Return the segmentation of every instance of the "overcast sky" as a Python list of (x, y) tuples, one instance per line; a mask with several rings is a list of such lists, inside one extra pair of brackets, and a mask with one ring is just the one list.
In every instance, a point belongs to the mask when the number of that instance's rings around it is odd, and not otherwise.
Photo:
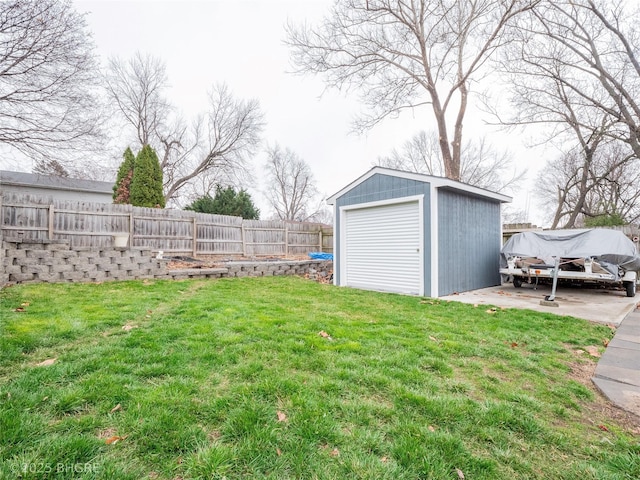
[[(393, 147), (398, 147), (421, 129), (431, 130), (433, 123), (427, 110), (408, 113), (397, 119), (388, 120), (366, 134), (359, 136), (350, 133), (351, 122), (359, 107), (356, 92), (325, 91), (322, 78), (292, 75), (288, 49), (284, 44), (284, 26), (288, 21), (317, 23), (329, 9), (331, 0), (237, 0), (161, 1), (156, 0), (98, 1), (76, 0), (75, 5), (80, 12), (85, 12), (102, 63), (114, 55), (128, 60), (137, 51), (159, 57), (165, 62), (170, 85), (169, 99), (187, 118), (206, 109), (207, 91), (216, 83), (225, 82), (239, 98), (257, 98), (266, 115), (265, 142), (271, 145), (276, 142), (294, 151), (310, 165), (320, 191), (329, 196), (348, 184), (369, 169), (380, 155), (387, 155)], [(520, 163), (526, 162), (523, 145), (517, 138), (493, 132), (490, 139), (500, 147), (510, 147)], [(465, 124), (465, 135), (486, 130), (480, 116), (469, 116)], [(515, 196), (516, 204), (525, 208), (529, 188), (524, 188), (522, 193)], [(265, 156), (261, 154), (253, 162), (258, 173), (262, 172)], [(249, 189), (256, 198), (265, 185), (257, 185)], [(262, 199), (258, 198), (262, 212), (267, 213)]]

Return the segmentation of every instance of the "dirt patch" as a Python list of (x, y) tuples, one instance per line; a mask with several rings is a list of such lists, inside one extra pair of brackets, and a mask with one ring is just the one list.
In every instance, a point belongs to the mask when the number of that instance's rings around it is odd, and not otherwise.
[(194, 260), (181, 260), (171, 259), (167, 264), (167, 268), (171, 270), (192, 269), (214, 268), (218, 268), (223, 266), (222, 262), (218, 263), (205, 262)]
[[(586, 358), (582, 361), (577, 361), (570, 364), (571, 371), (569, 375), (572, 379), (578, 382), (588, 386), (592, 386), (591, 379), (593, 377), (597, 362), (591, 360), (586, 353), (580, 354)], [(581, 355), (577, 353), (576, 353), (576, 355)]]
[(210, 256), (201, 256), (195, 258), (184, 256), (164, 257), (169, 260), (167, 266), (170, 270), (191, 269), (219, 268), (223, 267), (229, 262), (260, 262), (283, 261), (306, 261), (310, 260), (309, 255), (261, 256), (252, 256), (250, 257), (237, 255), (235, 256), (228, 256), (212, 255)]
[[(268, 256), (255, 256), (251, 257), (237, 256), (213, 256), (193, 258), (185, 256), (167, 257), (168, 262), (166, 267), (171, 270), (225, 268), (236, 262), (243, 262), (260, 264), (264, 264), (270, 262), (308, 262), (312, 260), (308, 255), (300, 255)], [(321, 268), (309, 268), (307, 273), (304, 274), (304, 278), (321, 283), (329, 284), (333, 282), (333, 270), (328, 270), (325, 267)]]
[(576, 356), (580, 356), (581, 358), (570, 364), (571, 371), (569, 377), (577, 382), (582, 384), (591, 390), (595, 392), (595, 400), (583, 405), (585, 421), (601, 429), (606, 423), (611, 421), (636, 435), (640, 435), (640, 417), (624, 410), (610, 402), (595, 386), (592, 381), (597, 364), (587, 353), (579, 350), (572, 350)]

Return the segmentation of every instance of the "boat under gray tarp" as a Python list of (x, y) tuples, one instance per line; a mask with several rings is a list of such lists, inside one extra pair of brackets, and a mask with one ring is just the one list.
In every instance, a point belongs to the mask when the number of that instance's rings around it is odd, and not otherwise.
[(557, 230), (524, 232), (514, 235), (506, 242), (501, 251), (501, 274), (514, 277), (514, 286), (523, 281), (537, 280), (551, 277), (557, 261), (560, 269), (558, 277), (562, 279), (587, 281), (622, 282), (627, 289), (627, 293), (631, 296), (635, 295), (635, 287), (640, 269), (640, 255), (635, 244), (620, 231), (609, 229), (577, 229), (573, 230)]

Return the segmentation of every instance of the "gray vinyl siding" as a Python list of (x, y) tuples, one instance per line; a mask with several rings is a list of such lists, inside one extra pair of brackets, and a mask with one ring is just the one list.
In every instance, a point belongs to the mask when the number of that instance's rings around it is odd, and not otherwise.
[[(430, 279), (431, 265), (429, 252), (431, 251), (430, 232), (430, 184), (426, 182), (380, 174), (375, 174), (363, 182), (336, 199), (336, 217), (334, 223), (334, 238), (341, 239), (340, 224), (340, 207), (419, 195), (424, 195), (423, 202), (423, 220), (425, 228), (423, 239), (424, 263), (423, 267), (425, 292), (431, 292), (431, 284)], [(338, 239), (335, 246), (334, 257), (334, 271), (338, 272), (340, 267), (339, 262), (341, 261), (340, 242)]]
[(70, 201), (100, 203), (113, 203), (112, 192), (94, 192), (70, 189), (55, 189), (46, 187), (34, 186), (19, 186), (0, 183), (0, 192), (31, 195), (39, 196), (48, 198), (52, 200)]
[(8, 193), (35, 195), (56, 200), (103, 203), (112, 203), (113, 187), (114, 183), (64, 177), (0, 170), (0, 191)]
[(438, 284), (438, 295), (442, 296), (496, 285), (500, 285), (499, 262), (501, 240), (500, 221), (500, 202), (475, 197), (444, 189), (438, 189), (438, 257), (439, 261)]

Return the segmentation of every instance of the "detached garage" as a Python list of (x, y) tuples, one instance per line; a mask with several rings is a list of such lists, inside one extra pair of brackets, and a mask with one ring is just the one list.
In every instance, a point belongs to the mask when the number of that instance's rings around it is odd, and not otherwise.
[(379, 167), (375, 167), (328, 199), (328, 203), (334, 206), (334, 284), (339, 285), (381, 291), (436, 297), (500, 284), (499, 265), (501, 242), (501, 204), (512, 201), (509, 197), (448, 179)]

